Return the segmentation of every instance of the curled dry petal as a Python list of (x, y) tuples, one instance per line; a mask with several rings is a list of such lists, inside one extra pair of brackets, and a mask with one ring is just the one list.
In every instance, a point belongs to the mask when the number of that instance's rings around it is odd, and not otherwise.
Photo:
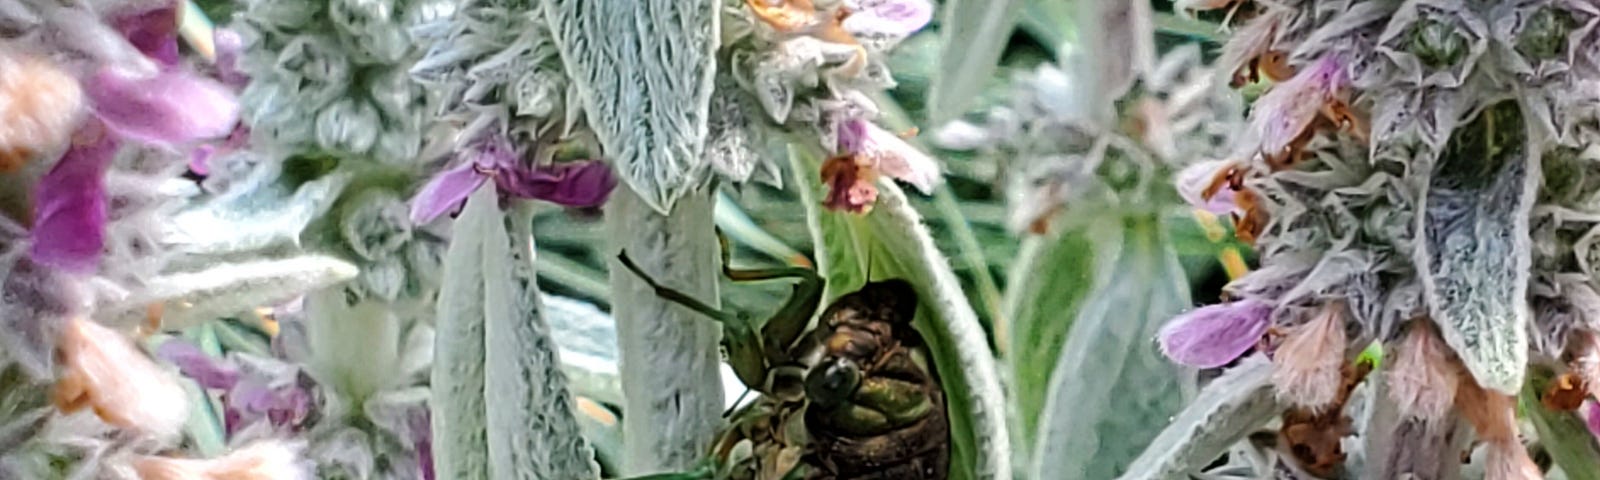
[(1454, 402), (1458, 380), (1456, 364), (1450, 360), (1448, 348), (1433, 329), (1430, 321), (1413, 321), (1405, 335), (1395, 347), (1387, 371), (1388, 394), (1391, 400), (1396, 403), (1400, 414), (1406, 418), (1414, 418), (1426, 421), (1435, 421), (1445, 418)]
[(178, 438), (189, 413), (187, 395), (172, 373), (162, 369), (135, 347), (129, 338), (87, 319), (75, 318), (65, 325), (59, 342), (59, 353), (63, 367), (53, 395), (54, 404), (63, 412), (70, 413), (87, 407), (108, 424), (158, 439), (169, 440)]
[(131, 466), (141, 480), (303, 480), (312, 478), (306, 464), (300, 460), (302, 445), (278, 440), (263, 440), (235, 450), (218, 458), (208, 459), (185, 459), (156, 456), (143, 456), (134, 460)]
[(229, 88), (215, 81), (181, 70), (167, 70), (150, 77), (137, 76), (115, 68), (106, 68), (97, 73), (89, 83), (86, 91), (96, 113), (111, 129), (123, 137), (155, 144), (182, 144), (202, 139), (223, 137), (233, 131), (239, 119), (240, 110), (236, 97)]
[(1534, 462), (1521, 442), (1514, 439), (1502, 439), (1486, 443), (1486, 462), (1484, 479), (1489, 480), (1540, 480), (1544, 478), (1542, 471)]
[(1235, 200), (1235, 191), (1226, 185), (1230, 171), (1237, 166), (1235, 162), (1223, 160), (1213, 160), (1193, 164), (1178, 172), (1175, 179), (1175, 185), (1180, 196), (1193, 207), (1218, 215), (1226, 215), (1239, 210)]
[(1569, 365), (1570, 370), (1581, 378), (1589, 390), (1590, 395), (1600, 399), (1600, 373), (1600, 339), (1594, 332), (1584, 329), (1575, 329), (1569, 335), (1567, 350), (1567, 354), (1570, 358)]
[(66, 143), (83, 117), (83, 93), (78, 82), (68, 73), (49, 61), (0, 46), (0, 76), (0, 173), (14, 171), (35, 155), (55, 148)]
[(1163, 353), (1177, 363), (1200, 368), (1213, 368), (1222, 366), (1234, 360), (1257, 344), (1269, 326), (1272, 306), (1264, 302), (1247, 299), (1229, 303), (1210, 305), (1180, 315), (1164, 326), (1159, 333), (1160, 346)]
[(39, 264), (69, 272), (83, 274), (95, 272), (104, 245), (107, 216), (107, 198), (104, 176), (118, 149), (119, 142), (92, 124), (75, 142), (53, 169), (45, 175), (35, 187), (31, 258)]
[(863, 164), (864, 158), (858, 155), (834, 156), (823, 163), (820, 174), (823, 183), (828, 186), (828, 192), (823, 201), (824, 206), (832, 210), (864, 214), (870, 211), (876, 200), (878, 193), (876, 186), (877, 174), (875, 170)]
[(1339, 393), (1347, 343), (1345, 328), (1346, 307), (1342, 301), (1332, 301), (1322, 307), (1310, 321), (1291, 330), (1275, 351), (1273, 379), (1280, 400), (1297, 407), (1316, 409), (1327, 406), (1335, 401)]

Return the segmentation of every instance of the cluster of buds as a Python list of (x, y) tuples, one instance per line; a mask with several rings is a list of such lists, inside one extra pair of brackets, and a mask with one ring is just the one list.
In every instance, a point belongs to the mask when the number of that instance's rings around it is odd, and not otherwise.
[(1547, 366), (1569, 373), (1567, 382), (1591, 386), (1600, 381), (1594, 336), (1600, 325), (1592, 245), (1600, 210), (1593, 199), (1600, 98), (1600, 6), (1585, 1), (1537, 0), (1486, 3), (1455, 0), (1354, 1), (1206, 2), (1200, 7), (1236, 6), (1234, 32), (1215, 68), (1235, 86), (1272, 81), (1252, 107), (1247, 128), (1234, 138), (1227, 157), (1193, 164), (1178, 175), (1178, 188), (1197, 207), (1234, 216), (1237, 236), (1254, 244), (1262, 265), (1226, 288), (1227, 303), (1200, 308), (1175, 319), (1162, 334), (1162, 347), (1177, 362), (1200, 367), (1219, 367), (1254, 349), (1274, 356), (1279, 397), (1292, 405), (1314, 409), (1333, 407), (1341, 369), (1365, 344), (1382, 341), (1389, 358), (1380, 370), (1387, 397), (1408, 420), (1434, 424), (1459, 415), (1470, 421), (1486, 448), (1488, 478), (1539, 478), (1518, 438), (1513, 396), (1523, 389), (1529, 366)]
[[(713, 102), (713, 134), (709, 141), (713, 155), (725, 149), (736, 126), (729, 116), (740, 115), (740, 99), (725, 96), (753, 96), (768, 118), (788, 131), (813, 132), (820, 143), (814, 146), (828, 155), (820, 173), (829, 190), (823, 202), (829, 209), (865, 213), (875, 204), (880, 175), (902, 180), (929, 194), (941, 179), (937, 162), (908, 143), (905, 139), (874, 124), (879, 109), (866, 93), (895, 86), (886, 64), (886, 53), (931, 21), (934, 7), (928, 0), (853, 0), (818, 2), (810, 0), (746, 0), (725, 23), (739, 27), (728, 29), (723, 42), (733, 78), (719, 81), (719, 87), (736, 85), (740, 90), (718, 92), (724, 97)], [(738, 162), (712, 161), (723, 174), (741, 182), (752, 173)]]
[(241, 96), (249, 124), (259, 139), (293, 152), (324, 152), (341, 157), (365, 158), (392, 165), (410, 165), (417, 160), (428, 114), (417, 106), (425, 101), (425, 90), (411, 81), (408, 69), (421, 52), (416, 48), (408, 28), (452, 14), (452, 2), (433, 0), (342, 0), (319, 2), (265, 0), (249, 2), (232, 27), (239, 34), (245, 53), (240, 59), (240, 69), (252, 78)]

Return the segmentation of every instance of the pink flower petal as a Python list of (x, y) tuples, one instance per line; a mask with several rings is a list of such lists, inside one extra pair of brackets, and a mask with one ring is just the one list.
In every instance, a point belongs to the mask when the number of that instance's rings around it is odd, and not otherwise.
[(1261, 137), (1261, 151), (1268, 154), (1275, 155), (1285, 152), (1288, 145), (1308, 127), (1322, 108), (1340, 91), (1348, 86), (1349, 80), (1345, 62), (1336, 56), (1330, 55), (1322, 58), (1294, 77), (1276, 86), (1258, 99), (1251, 115), (1251, 125)]
[(1590, 433), (1600, 439), (1600, 405), (1593, 400), (1586, 400), (1583, 407), (1583, 411), (1586, 425)]
[(413, 223), (420, 224), (428, 223), (437, 217), (460, 207), (467, 198), (487, 181), (488, 177), (478, 171), (477, 166), (472, 163), (467, 163), (442, 172), (432, 178), (413, 199), (410, 216)]
[(878, 194), (875, 183), (875, 178), (857, 163), (857, 156), (836, 156), (825, 161), (820, 172), (822, 182), (828, 186), (828, 192), (823, 201), (824, 207), (836, 211), (846, 211), (859, 214), (867, 213), (875, 203)]
[(1231, 161), (1216, 160), (1197, 163), (1189, 166), (1177, 173), (1174, 183), (1181, 197), (1193, 207), (1218, 215), (1226, 215), (1238, 209), (1234, 201), (1234, 190), (1225, 187), (1217, 191), (1209, 200), (1202, 198), (1204, 191), (1212, 186), (1218, 175), (1233, 164)]
[(128, 13), (113, 18), (110, 23), (119, 32), (139, 51), (166, 67), (177, 66), (180, 60), (178, 45), (179, 2), (168, 2), (168, 4), (154, 9)]
[(213, 40), (215, 47), (217, 78), (229, 86), (242, 89), (249, 83), (249, 77), (239, 69), (239, 62), (243, 52), (244, 44), (242, 37), (237, 33), (231, 30), (223, 28), (216, 28), (213, 33)]
[(75, 273), (91, 273), (97, 268), (104, 241), (107, 216), (107, 203), (104, 179), (105, 172), (118, 151), (119, 143), (111, 135), (101, 134), (98, 139), (90, 143), (73, 146), (49, 173), (42, 177), (36, 187), (31, 256), (37, 263)]
[(1255, 345), (1268, 328), (1272, 307), (1262, 302), (1248, 299), (1234, 302), (1207, 306), (1179, 315), (1161, 329), (1159, 336), (1161, 349), (1167, 357), (1180, 364), (1202, 368), (1215, 368), (1231, 362)]
[(603, 204), (618, 182), (606, 162), (597, 161), (564, 162), (530, 171), (519, 168), (501, 170), (496, 173), (496, 184), (502, 193), (520, 198), (540, 199), (567, 206), (580, 207), (589, 207)]
[(926, 0), (856, 0), (852, 2), (852, 13), (841, 22), (844, 29), (855, 36), (872, 38), (887, 37), (897, 39), (906, 37), (922, 29), (931, 21), (935, 6)]
[(124, 137), (155, 144), (180, 144), (202, 139), (220, 137), (229, 134), (238, 122), (240, 110), (236, 97), (227, 87), (215, 81), (180, 70), (166, 71), (149, 78), (139, 78), (108, 67), (100, 71), (90, 82), (86, 91), (96, 112), (109, 128)]
[(925, 194), (930, 193), (940, 180), (941, 171), (937, 162), (898, 136), (872, 124), (867, 122), (865, 140), (862, 154), (868, 156), (876, 165), (877, 170), (886, 175), (909, 183)]
[(852, 154), (861, 153), (867, 139), (868, 129), (870, 122), (860, 118), (853, 118), (839, 123), (837, 133), (837, 154)]

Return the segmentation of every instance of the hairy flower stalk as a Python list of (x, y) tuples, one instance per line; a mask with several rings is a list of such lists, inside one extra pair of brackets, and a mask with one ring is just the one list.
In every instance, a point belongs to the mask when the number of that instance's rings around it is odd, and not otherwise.
[[(1511, 396), (1522, 389), (1529, 361), (1565, 361), (1582, 376), (1592, 376), (1582, 342), (1597, 330), (1591, 229), (1600, 213), (1589, 199), (1595, 185), (1575, 177), (1595, 169), (1592, 147), (1600, 144), (1600, 117), (1591, 106), (1600, 100), (1600, 90), (1591, 88), (1600, 72), (1600, 51), (1594, 50), (1600, 7), (1580, 1), (1473, 2), (1452, 0), (1417, 0), (1400, 2), (1194, 2), (1191, 7), (1203, 9), (1237, 5), (1236, 27), (1215, 73), (1239, 86), (1265, 79), (1273, 81), (1251, 110), (1248, 128), (1232, 138), (1226, 162), (1197, 163), (1179, 177), (1178, 191), (1197, 208), (1232, 213), (1239, 238), (1255, 243), (1262, 267), (1226, 287), (1231, 298), (1270, 304), (1275, 330), (1288, 332), (1287, 344), (1303, 331), (1349, 332), (1329, 358), (1347, 358), (1372, 340), (1382, 341), (1394, 355), (1383, 366), (1389, 398), (1405, 417), (1427, 421), (1447, 418), (1452, 407), (1471, 420), (1487, 447), (1487, 478), (1539, 478), (1517, 436)], [(1330, 299), (1349, 305), (1337, 326), (1316, 328)], [(1276, 386), (1294, 398), (1299, 384), (1283, 376)], [(1281, 345), (1277, 357), (1304, 355)]]

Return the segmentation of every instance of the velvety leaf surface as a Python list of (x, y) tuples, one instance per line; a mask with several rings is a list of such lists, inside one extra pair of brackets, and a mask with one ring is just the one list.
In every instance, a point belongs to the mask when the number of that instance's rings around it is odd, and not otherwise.
[(974, 98), (978, 97), (997, 69), (1001, 55), (1005, 49), (1017, 24), (1019, 14), (1027, 2), (1023, 0), (947, 0), (941, 4), (943, 12), (940, 21), (941, 47), (938, 70), (931, 77), (932, 85), (929, 91), (928, 112), (935, 125), (960, 115)]
[(1525, 148), (1526, 135), (1516, 103), (1506, 102), (1482, 111), (1475, 121), (1457, 130), (1433, 169), (1427, 188), (1417, 260), (1432, 317), (1446, 340), (1480, 384), (1513, 396), (1522, 387), (1528, 347), (1527, 326), (1530, 316), (1526, 298), (1531, 252), (1529, 233), (1530, 213), (1539, 183), (1539, 155)]
[(1094, 286), (1079, 309), (1056, 362), (1038, 424), (1031, 469), (1034, 478), (1083, 479), (1110, 478), (1122, 473), (1183, 405), (1184, 397), (1179, 384), (1180, 370), (1160, 354), (1154, 339), (1163, 324), (1189, 305), (1187, 279), (1164, 231), (1153, 216), (1132, 215), (1097, 219), (1090, 227), (1096, 262)]
[(651, 207), (665, 214), (678, 199), (696, 187), (706, 164), (703, 155), (716, 62), (714, 56), (720, 37), (721, 0), (555, 0), (544, 2), (544, 12), (554, 34), (562, 60), (579, 93), (588, 121), (623, 180)]
[(1196, 399), (1175, 416), (1173, 420), (1129, 466), (1128, 470), (1118, 478), (1124, 480), (1177, 478), (1199, 470), (1248, 434), (1265, 424), (1284, 408), (1276, 401), (1270, 381), (1272, 365), (1264, 356), (1256, 355), (1242, 360), (1204, 388)]

